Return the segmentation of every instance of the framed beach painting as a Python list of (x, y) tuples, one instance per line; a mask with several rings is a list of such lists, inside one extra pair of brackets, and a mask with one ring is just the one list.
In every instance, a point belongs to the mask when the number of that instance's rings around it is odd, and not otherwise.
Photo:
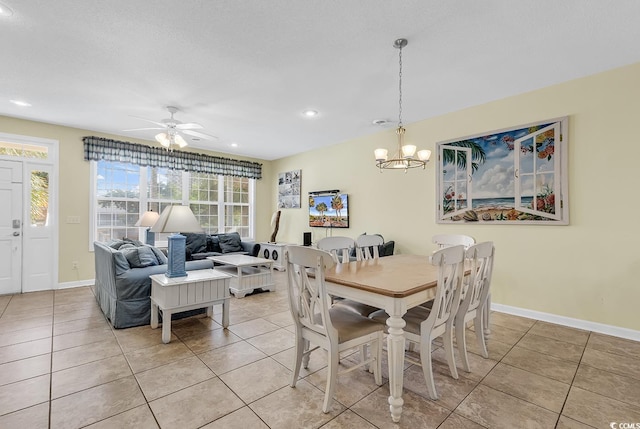
[(437, 143), (438, 155), (436, 218), (438, 223), (454, 223), (469, 222), (491, 224), (526, 224), (567, 225), (569, 221), (567, 172), (568, 118), (563, 117), (472, 136)]
[(286, 171), (288, 172), (279, 173), (278, 178), (278, 208), (301, 208), (301, 170)]

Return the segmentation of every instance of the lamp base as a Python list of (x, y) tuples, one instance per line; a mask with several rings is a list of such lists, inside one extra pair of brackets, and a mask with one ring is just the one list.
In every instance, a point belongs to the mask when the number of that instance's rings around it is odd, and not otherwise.
[(155, 233), (150, 231), (150, 228), (147, 228), (146, 233), (146, 244), (150, 245), (151, 246), (155, 246)]
[(175, 277), (183, 277), (188, 276), (185, 269), (186, 255), (186, 237), (177, 233), (168, 237), (168, 257), (166, 277), (170, 278)]

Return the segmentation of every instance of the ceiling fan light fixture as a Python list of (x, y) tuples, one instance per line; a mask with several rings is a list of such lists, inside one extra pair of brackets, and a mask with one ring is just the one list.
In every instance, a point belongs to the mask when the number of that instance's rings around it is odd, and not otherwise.
[(176, 134), (174, 139), (179, 148), (183, 148), (187, 146), (188, 144), (180, 134)]
[(155, 138), (163, 147), (168, 148), (171, 144), (169, 137), (166, 133), (163, 132), (156, 135)]

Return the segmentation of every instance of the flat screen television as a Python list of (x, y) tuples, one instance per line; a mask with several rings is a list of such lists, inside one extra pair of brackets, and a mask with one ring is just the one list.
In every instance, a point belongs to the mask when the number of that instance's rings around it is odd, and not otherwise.
[(349, 228), (348, 201), (348, 194), (325, 194), (319, 195), (309, 194), (309, 227), (339, 228)]

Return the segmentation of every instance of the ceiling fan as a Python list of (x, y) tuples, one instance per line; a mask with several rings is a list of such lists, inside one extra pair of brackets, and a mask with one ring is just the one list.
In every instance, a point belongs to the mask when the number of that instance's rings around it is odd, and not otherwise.
[(165, 130), (154, 137), (161, 145), (168, 149), (175, 145), (181, 148), (189, 145), (180, 133), (183, 133), (200, 139), (211, 140), (213, 141), (218, 139), (217, 137), (193, 130), (204, 128), (200, 124), (192, 122), (184, 123), (174, 118), (174, 114), (180, 110), (174, 106), (167, 106), (166, 108), (170, 114), (170, 118), (163, 119), (159, 122), (144, 118), (136, 117), (137, 118), (157, 125), (157, 127), (142, 128), (123, 130), (126, 131), (161, 130)]

